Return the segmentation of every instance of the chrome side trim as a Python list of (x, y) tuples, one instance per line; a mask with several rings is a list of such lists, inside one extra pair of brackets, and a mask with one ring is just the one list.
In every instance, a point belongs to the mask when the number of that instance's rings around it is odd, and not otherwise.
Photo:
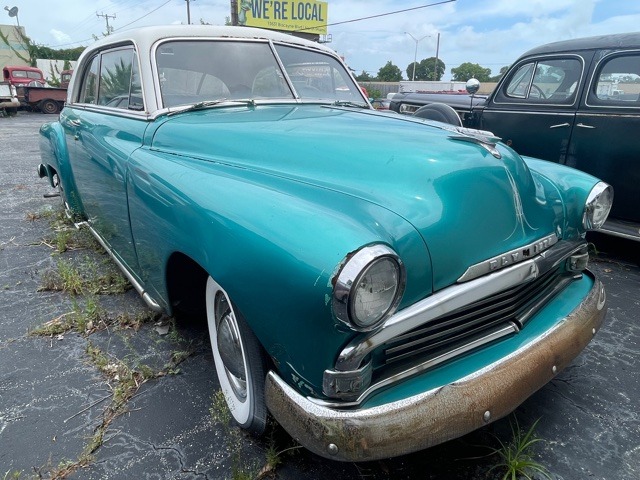
[(87, 222), (84, 221), (82, 222), (74, 223), (75, 227), (78, 228), (86, 227), (109, 255), (131, 284), (139, 294), (150, 309), (159, 313), (164, 313), (164, 308), (146, 291), (142, 285), (125, 266), (113, 252), (94, 228)]
[(596, 232), (598, 232), (627, 239), (636, 241), (640, 241), (640, 224), (636, 223), (623, 221), (615, 219), (608, 218), (602, 227)]
[(342, 350), (335, 364), (335, 370), (342, 371), (357, 370), (366, 356), (381, 345), (398, 336), (455, 310), (516, 285), (531, 281), (563, 261), (574, 252), (580, 250), (584, 245), (584, 241), (566, 241), (558, 243), (534, 258), (464, 283), (454, 285), (436, 293), (398, 312), (385, 321), (381, 328), (362, 337), (356, 338)]

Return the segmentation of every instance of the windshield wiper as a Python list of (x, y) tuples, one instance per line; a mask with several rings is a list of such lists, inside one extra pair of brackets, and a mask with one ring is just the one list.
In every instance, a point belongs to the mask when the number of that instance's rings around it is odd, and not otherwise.
[(370, 108), (368, 104), (349, 101), (336, 100), (330, 105), (335, 106), (349, 107), (360, 108), (364, 108), (368, 109)]
[(222, 98), (224, 99), (211, 100), (198, 102), (188, 106), (182, 109), (173, 111), (168, 113), (167, 116), (170, 116), (181, 113), (209, 108), (225, 104), (238, 104), (250, 106), (255, 107), (255, 101), (252, 99), (243, 100), (239, 99), (230, 99)]

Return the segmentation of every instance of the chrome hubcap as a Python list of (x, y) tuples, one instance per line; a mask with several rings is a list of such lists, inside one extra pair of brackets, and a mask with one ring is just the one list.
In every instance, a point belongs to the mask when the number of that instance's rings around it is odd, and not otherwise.
[(225, 296), (221, 291), (217, 293), (215, 307), (215, 316), (217, 335), (217, 345), (219, 353), (225, 368), (225, 372), (234, 393), (239, 399), (245, 399), (247, 395), (246, 370), (245, 362), (238, 327), (234, 313)]

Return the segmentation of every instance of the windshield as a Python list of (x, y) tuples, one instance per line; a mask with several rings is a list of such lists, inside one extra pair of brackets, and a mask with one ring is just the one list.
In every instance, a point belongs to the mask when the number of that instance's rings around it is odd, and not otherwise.
[(156, 50), (156, 63), (163, 104), (167, 107), (222, 100), (252, 100), (271, 99), (292, 100), (296, 98), (330, 102), (340, 100), (363, 102), (362, 95), (343, 66), (334, 57), (309, 50), (280, 45), (275, 47), (285, 69), (286, 75), (282, 70), (268, 42), (217, 40), (183, 40), (164, 43)]
[(276, 50), (281, 60), (298, 96), (303, 99), (314, 99), (334, 101), (340, 101), (363, 102), (362, 94), (342, 65), (335, 58), (318, 52), (276, 44)]

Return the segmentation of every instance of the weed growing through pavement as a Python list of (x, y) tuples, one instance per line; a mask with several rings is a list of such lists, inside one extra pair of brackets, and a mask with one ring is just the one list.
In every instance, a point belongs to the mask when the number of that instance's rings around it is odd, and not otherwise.
[(274, 435), (274, 430), (281, 427), (271, 420), (267, 426), (270, 431), (268, 448), (265, 453), (265, 464), (261, 467), (255, 462), (248, 464), (243, 453), (242, 431), (234, 424), (232, 416), (222, 391), (218, 390), (213, 395), (210, 410), (212, 420), (223, 428), (225, 441), (232, 455), (231, 479), (242, 480), (247, 479), (256, 480), (275, 475), (277, 467), (282, 464), (284, 456), (293, 454), (302, 447), (297, 444), (279, 450)]
[(510, 422), (512, 435), (511, 441), (506, 444), (499, 440), (500, 448), (493, 450), (493, 454), (499, 455), (501, 462), (491, 467), (490, 472), (497, 469), (503, 471), (502, 480), (517, 480), (523, 478), (528, 480), (532, 480), (531, 475), (536, 474), (541, 475), (550, 480), (550, 477), (547, 469), (534, 459), (533, 447), (536, 443), (545, 441), (533, 435), (539, 419), (535, 421), (528, 431), (523, 432), (515, 416), (513, 421)]
[(85, 298), (84, 306), (81, 306), (76, 298), (72, 298), (72, 310), (57, 317), (30, 331), (30, 334), (36, 336), (55, 336), (60, 335), (72, 330), (84, 335), (89, 334), (106, 327), (109, 322), (106, 311), (101, 306), (96, 298), (90, 296)]
[(21, 478), (22, 472), (23, 471), (15, 471), (9, 470), (3, 475), (3, 480), (17, 480)]
[(102, 267), (87, 256), (78, 264), (69, 259), (57, 259), (56, 268), (44, 272), (40, 291), (63, 291), (75, 295), (87, 294), (100, 295), (107, 295), (124, 293), (131, 287), (126, 278), (118, 271), (116, 266), (111, 263), (107, 264)]
[(49, 473), (51, 479), (61, 479), (66, 477), (79, 469), (88, 465), (93, 461), (95, 451), (103, 445), (107, 431), (114, 419), (128, 411), (128, 403), (135, 396), (142, 385), (150, 380), (171, 374), (171, 370), (176, 368), (171, 359), (163, 370), (155, 371), (147, 365), (141, 364), (134, 367), (124, 361), (109, 354), (89, 341), (85, 351), (90, 363), (100, 371), (111, 391), (111, 401), (102, 414), (101, 422), (94, 430), (93, 436), (90, 438), (76, 461), (66, 461)]

